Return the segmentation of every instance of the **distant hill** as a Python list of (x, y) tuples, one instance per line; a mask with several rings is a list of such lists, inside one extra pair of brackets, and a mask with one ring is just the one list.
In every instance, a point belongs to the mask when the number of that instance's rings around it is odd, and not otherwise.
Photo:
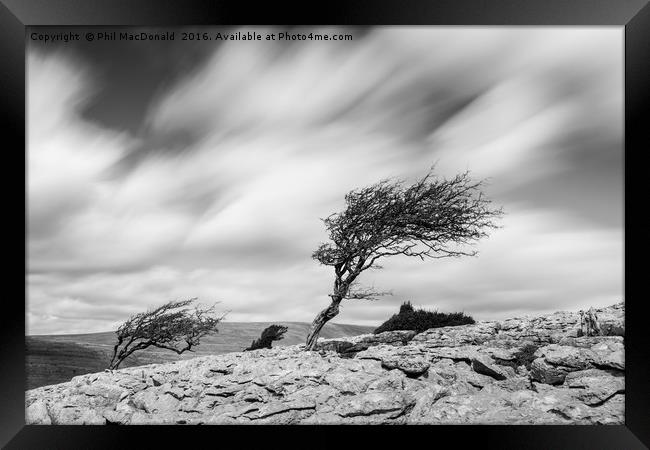
[[(101, 333), (60, 335), (38, 335), (26, 336), (26, 361), (27, 389), (69, 381), (74, 376), (102, 371), (107, 368), (116, 339), (114, 331)], [(120, 368), (156, 363), (162, 363), (199, 356), (220, 354), (241, 351), (257, 339), (265, 328), (272, 324), (286, 325), (288, 329), (283, 340), (274, 342), (273, 346), (283, 346), (303, 343), (307, 336), (310, 324), (301, 322), (224, 322), (219, 325), (217, 334), (203, 338), (195, 351), (178, 355), (170, 351), (153, 348), (135, 353), (121, 364)], [(319, 335), (323, 338), (333, 338), (353, 336), (372, 332), (375, 327), (367, 326), (327, 323)]]

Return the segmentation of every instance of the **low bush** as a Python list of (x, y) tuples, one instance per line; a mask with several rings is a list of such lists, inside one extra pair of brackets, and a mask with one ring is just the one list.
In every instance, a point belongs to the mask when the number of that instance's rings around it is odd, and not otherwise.
[(535, 359), (534, 354), (539, 347), (533, 344), (528, 344), (515, 354), (514, 364), (515, 363), (517, 367), (524, 365), (529, 371), (532, 363)]
[(284, 335), (287, 330), (287, 326), (277, 325), (272, 325), (263, 330), (259, 339), (253, 341), (250, 347), (246, 348), (245, 351), (248, 351), (265, 348), (270, 349), (272, 346), (272, 342), (283, 339)]
[(387, 331), (404, 330), (413, 330), (419, 333), (431, 328), (437, 328), (447, 326), (454, 326), (470, 324), (476, 323), (473, 318), (461, 312), (451, 313), (443, 313), (435, 311), (429, 311), (422, 309), (414, 309), (410, 302), (406, 302), (401, 305), (399, 313), (394, 315), (388, 320), (378, 327), (374, 332), (376, 334)]
[(494, 358), (497, 364), (505, 366), (509, 366), (516, 370), (519, 367), (523, 365), (528, 370), (530, 370), (533, 361), (536, 359), (534, 355), (536, 351), (539, 347), (535, 344), (529, 343), (524, 346), (517, 352), (513, 356), (513, 360), (503, 360), (496, 358)]

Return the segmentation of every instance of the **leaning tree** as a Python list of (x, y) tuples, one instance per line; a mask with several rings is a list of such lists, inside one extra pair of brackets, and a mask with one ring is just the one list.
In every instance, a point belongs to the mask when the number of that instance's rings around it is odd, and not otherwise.
[(116, 330), (117, 340), (108, 369), (117, 369), (122, 362), (134, 352), (152, 347), (170, 350), (182, 355), (185, 351), (193, 351), (194, 347), (200, 344), (200, 339), (206, 335), (217, 332), (217, 324), (223, 320), (226, 314), (216, 317), (212, 315), (215, 305), (203, 309), (197, 306), (192, 309), (186, 308), (197, 299), (195, 298), (184, 300), (170, 301), (154, 309), (133, 315)]
[(359, 287), (357, 279), (362, 272), (372, 268), (380, 268), (377, 263), (381, 258), (396, 255), (414, 256), (422, 259), (467, 256), (476, 255), (477, 251), (464, 247), (486, 236), (489, 229), (498, 227), (495, 221), (502, 213), (501, 209), (492, 207), (482, 190), (486, 180), (473, 181), (467, 171), (449, 179), (434, 177), (432, 167), (427, 174), (412, 185), (405, 185), (404, 181), (384, 180), (371, 186), (348, 193), (345, 197), (346, 207), (343, 211), (322, 219), (329, 233), (330, 242), (321, 244), (311, 256), (324, 265), (333, 267), (335, 276), (330, 304), (318, 314), (312, 323), (306, 342), (306, 350), (315, 350), (319, 332), (325, 324), (339, 313), (339, 304), (345, 299), (372, 299), (382, 294), (371, 289)]

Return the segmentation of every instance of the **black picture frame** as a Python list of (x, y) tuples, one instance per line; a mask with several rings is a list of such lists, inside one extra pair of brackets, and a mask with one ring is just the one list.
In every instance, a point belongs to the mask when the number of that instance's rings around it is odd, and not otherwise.
[[(166, 26), (189, 25), (278, 24), (407, 25), (511, 25), (612, 26), (625, 27), (625, 234), (626, 346), (626, 377), (625, 426), (473, 426), (361, 427), (351, 426), (309, 427), (256, 427), (255, 431), (235, 426), (204, 427), (154, 426), (126, 427), (68, 426), (26, 426), (24, 418), (25, 366), (25, 341), (24, 304), (19, 301), (21, 294), (26, 302), (26, 289), (19, 289), (17, 295), (5, 294), (1, 347), (0, 444), (11, 449), (129, 448), (142, 446), (138, 441), (144, 438), (144, 448), (197, 445), (204, 439), (212, 445), (226, 445), (226, 439), (238, 434), (244, 447), (254, 447), (253, 440), (272, 447), (298, 445), (302, 447), (337, 446), (343, 441), (368, 439), (379, 443), (390, 437), (403, 445), (443, 445), (444, 441), (491, 448), (546, 449), (572, 448), (599, 449), (626, 449), (647, 448), (650, 444), (650, 376), (648, 360), (650, 340), (646, 331), (645, 297), (630, 295), (635, 292), (630, 272), (634, 255), (640, 249), (628, 247), (628, 242), (640, 242), (631, 227), (630, 208), (639, 190), (631, 187), (637, 178), (631, 174), (640, 167), (631, 163), (648, 148), (648, 125), (642, 120), (648, 111), (650, 51), (650, 7), (647, 0), (414, 0), (409, 1), (339, 0), (319, 4), (303, 3), (296, 5), (263, 3), (252, 5), (241, 2), (211, 0), (0, 0), (0, 37), (1, 59), (0, 84), (3, 93), (2, 112), (5, 140), (13, 143), (3, 149), (11, 159), (5, 171), (17, 177), (26, 166), (21, 149), (25, 149), (25, 36), (27, 26), (42, 25)], [(18, 234), (21, 223), (13, 209), (26, 208), (27, 194), (21, 197), (16, 188), (20, 181), (4, 178), (7, 230)], [(17, 243), (16, 258), (5, 258), (9, 263), (5, 275), (12, 285), (19, 285), (19, 276), (12, 277), (21, 254), (26, 258), (26, 247), (19, 251)], [(295, 435), (312, 435), (303, 439)]]

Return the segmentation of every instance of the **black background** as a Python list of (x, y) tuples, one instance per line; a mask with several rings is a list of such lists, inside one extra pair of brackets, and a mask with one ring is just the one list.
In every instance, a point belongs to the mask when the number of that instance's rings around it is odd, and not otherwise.
[[(341, 0), (316, 3), (304, 1), (296, 5), (262, 2), (258, 5), (232, 1), (184, 0), (0, 0), (0, 82), (4, 165), (2, 199), (4, 216), (2, 314), (0, 350), (0, 445), (10, 449), (66, 449), (198, 447), (282, 448), (296, 446), (303, 448), (335, 448), (348, 444), (370, 448), (378, 446), (543, 449), (635, 449), (650, 446), (650, 387), (648, 319), (646, 295), (640, 295), (632, 274), (644, 266), (643, 262), (633, 262), (637, 254), (645, 256), (644, 236), (636, 232), (630, 215), (637, 213), (637, 224), (643, 227), (644, 200), (638, 200), (643, 190), (636, 185), (648, 175), (633, 173), (645, 169), (638, 161), (648, 149), (648, 113), (650, 50), (650, 9), (647, 0), (401, 0)], [(25, 148), (25, 25), (140, 25), (145, 26), (291, 24), (388, 25), (594, 25), (625, 26), (625, 235), (626, 367), (625, 426), (372, 426), (223, 426), (201, 427), (162, 426), (24, 426), (25, 365), (24, 352), (26, 290), (21, 278), (27, 251), (18, 238), (26, 219), (26, 191)]]

